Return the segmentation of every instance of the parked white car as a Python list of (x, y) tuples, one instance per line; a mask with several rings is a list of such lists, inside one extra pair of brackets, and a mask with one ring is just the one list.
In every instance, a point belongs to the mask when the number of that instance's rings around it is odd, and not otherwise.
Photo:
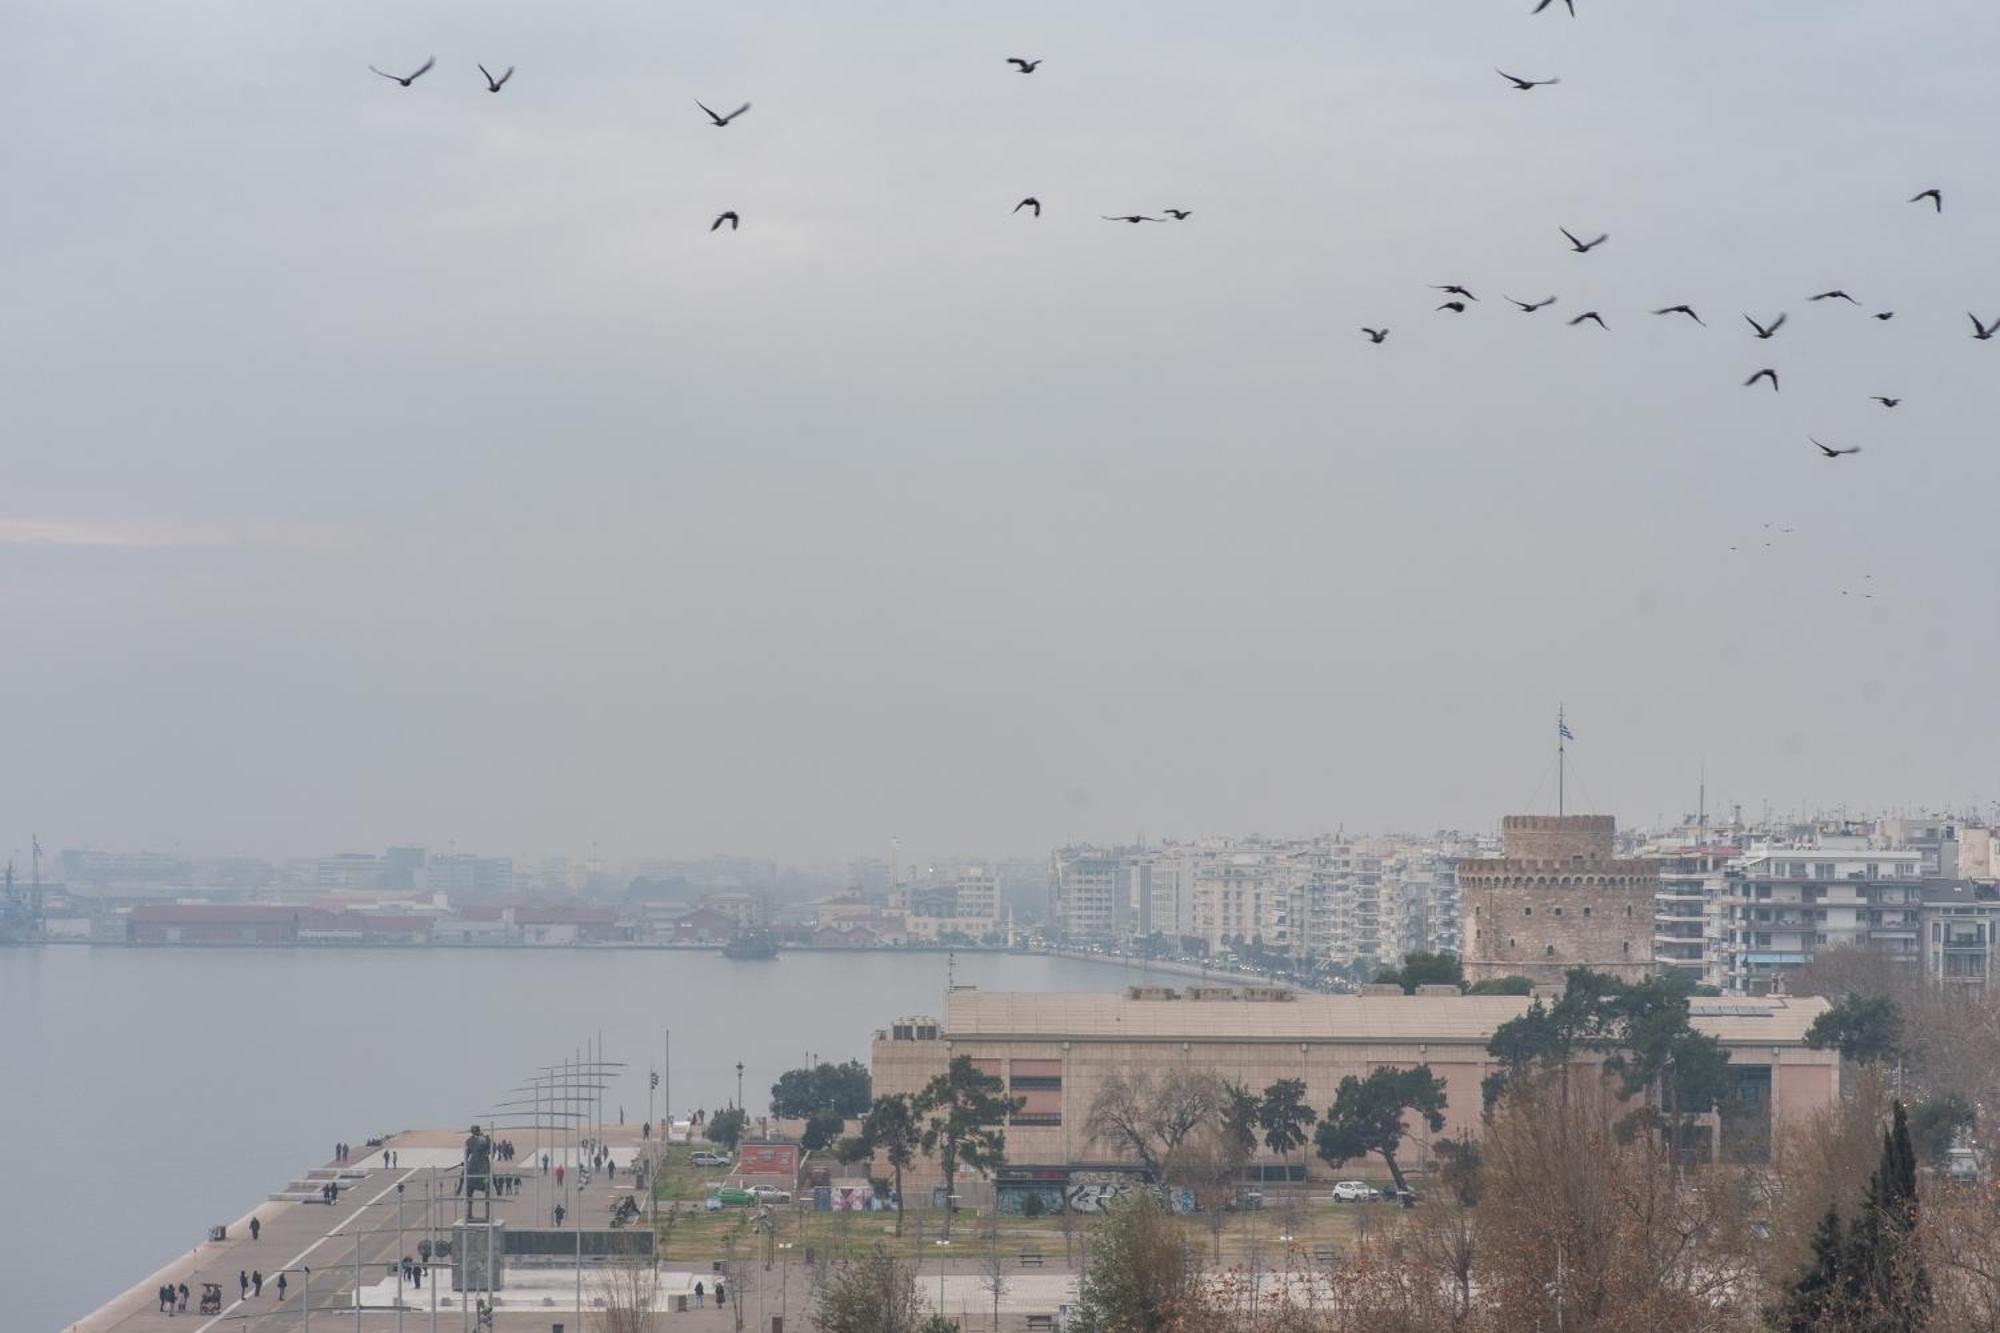
[(759, 1184), (749, 1187), (749, 1191), (761, 1203), (767, 1204), (776, 1203), (790, 1203), (792, 1198), (791, 1192), (771, 1185)]
[(1358, 1202), (1373, 1201), (1378, 1197), (1375, 1189), (1361, 1181), (1347, 1180), (1337, 1182), (1332, 1189), (1332, 1199), (1336, 1202)]
[(711, 1167), (730, 1165), (732, 1159), (728, 1154), (705, 1151), (696, 1151), (689, 1155), (689, 1161), (691, 1165)]

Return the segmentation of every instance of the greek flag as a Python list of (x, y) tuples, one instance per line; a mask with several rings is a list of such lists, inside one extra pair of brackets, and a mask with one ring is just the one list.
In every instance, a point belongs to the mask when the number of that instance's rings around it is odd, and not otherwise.
[(1560, 720), (1558, 725), (1560, 738), (1566, 740), (1575, 740), (1574, 734), (1564, 721)]

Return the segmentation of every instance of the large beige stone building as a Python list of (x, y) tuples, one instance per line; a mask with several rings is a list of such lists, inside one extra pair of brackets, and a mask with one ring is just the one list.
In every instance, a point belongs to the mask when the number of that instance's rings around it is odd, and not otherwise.
[[(960, 1054), (1002, 1081), (1023, 1104), (1006, 1128), (1009, 1170), (1043, 1182), (1076, 1171), (1130, 1169), (1131, 1162), (1112, 1145), (1092, 1142), (1083, 1128), (1093, 1100), (1110, 1073), (1198, 1069), (1258, 1091), (1281, 1079), (1304, 1079), (1311, 1105), (1324, 1112), (1344, 1075), (1364, 1076), (1375, 1068), (1429, 1065), (1445, 1082), (1449, 1102), (1443, 1137), (1479, 1133), (1483, 1078), (1494, 1068), (1485, 1048), (1497, 1026), (1523, 1013), (1532, 1001), (1520, 996), (1462, 996), (1451, 988), (1414, 996), (1301, 994), (1281, 989), (1139, 986), (1120, 992), (986, 992), (963, 986), (948, 993), (944, 1018), (904, 1018), (877, 1032), (871, 1052), (876, 1093), (915, 1093)], [(1805, 1047), (1805, 1029), (1828, 1004), (1820, 998), (1776, 997), (1755, 1001), (1695, 999), (1693, 1023), (1722, 1042), (1733, 1064), (1747, 1131), (1730, 1135), (1737, 1152), (1756, 1157), (1769, 1144), (1772, 1125), (1826, 1106), (1838, 1096), (1838, 1053)], [(1406, 1161), (1420, 1170), (1429, 1161), (1433, 1136), (1416, 1121)], [(1309, 1153), (1295, 1155), (1288, 1167), (1325, 1179), (1330, 1170)], [(926, 1161), (908, 1179), (913, 1189), (934, 1181), (935, 1168)]]
[(1641, 980), (1652, 970), (1655, 897), (1660, 886), (1657, 861), (1616, 857), (1614, 817), (1597, 815), (1519, 815), (1502, 820), (1502, 857), (1463, 860), (1457, 868), (1466, 947), (1463, 967), (1469, 981), (1522, 975), (1539, 984), (1560, 985), (1570, 968), (1585, 967), (1629, 981)]

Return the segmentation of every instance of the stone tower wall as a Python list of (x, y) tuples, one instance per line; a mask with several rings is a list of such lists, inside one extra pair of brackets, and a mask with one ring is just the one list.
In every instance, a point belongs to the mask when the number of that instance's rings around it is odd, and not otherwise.
[(1609, 816), (1511, 816), (1503, 821), (1504, 858), (1464, 860), (1459, 868), (1466, 941), (1465, 974), (1472, 981), (1519, 975), (1541, 984), (1560, 984), (1568, 969), (1583, 966), (1635, 982), (1652, 972), (1654, 907), (1659, 881), (1656, 862), (1614, 858), (1615, 821)]

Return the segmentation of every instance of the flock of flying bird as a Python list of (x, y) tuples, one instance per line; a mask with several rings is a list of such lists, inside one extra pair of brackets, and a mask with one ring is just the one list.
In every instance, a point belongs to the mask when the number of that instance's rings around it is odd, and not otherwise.
[[(1479, 298), (1462, 283), (1432, 284), (1447, 297), (1435, 310), (1462, 316)], [(1189, 208), (1163, 208), (1160, 216), (1142, 213), (1100, 216), (1107, 221), (1131, 224), (1186, 221), (1193, 213)], [(1772, 340), (1788, 320), (1782, 311), (1766, 323), (1746, 313), (1742, 316), (1758, 340)], [(369, 66), (370, 71), (407, 89), (437, 65), (433, 55), (406, 76)], [(716, 128), (726, 128), (752, 109), (748, 101), (723, 115), (695, 98), (695, 104)], [(1610, 240), (1608, 232), (1587, 241), (1566, 228), (1558, 228), (1573, 253), (1587, 256)], [(1495, 72), (1521, 93), (1560, 84), (1560, 78), (1528, 79), (1496, 68)], [(1651, 310), (1653, 316), (1683, 316), (1706, 329), (1707, 323), (1689, 303), (1676, 303)], [(2000, 316), (1989, 323), (1968, 311), (1975, 339), (1988, 342), (2000, 334)], [(1763, 367), (1742, 382), (1746, 389), (1767, 382), (1774, 393), (1780, 390), (1780, 375), (1774, 367)], [(496, 77), (482, 64), (476, 65), (490, 93), (498, 94), (516, 72), (512, 65)], [(1909, 204), (1931, 203), (1935, 214), (1943, 213), (1942, 189), (1929, 187), (1910, 197)], [(1533, 302), (1502, 296), (1522, 313), (1534, 314), (1558, 303), (1553, 295)], [(716, 215), (708, 230), (713, 233), (726, 226), (733, 232), (741, 227), (741, 215), (732, 208)], [(1860, 446), (1835, 447), (1807, 436), (1824, 458), (1835, 459), (1860, 452)], [(1005, 61), (1020, 75), (1034, 74), (1043, 62), (1041, 58), (1007, 57)], [(1589, 322), (1606, 331), (1610, 328), (1598, 310), (1582, 311), (1566, 322), (1573, 327)], [(1832, 289), (1807, 298), (1812, 302), (1841, 300), (1857, 306), (1861, 303), (1844, 290)], [(1035, 196), (1026, 196), (1012, 208), (1014, 214), (1029, 209), (1033, 218), (1042, 217), (1043, 203)], [(1389, 327), (1362, 326), (1361, 331), (1374, 346), (1387, 342)], [(1902, 398), (1879, 394), (1870, 399), (1888, 409), (1899, 407)], [(1558, 0), (1539, 0), (1530, 13), (1538, 15), (1551, 8)], [(1873, 320), (1887, 322), (1896, 316), (1892, 309), (1871, 312)], [(1575, 17), (1575, 0), (1560, 0), (1571, 17)]]

